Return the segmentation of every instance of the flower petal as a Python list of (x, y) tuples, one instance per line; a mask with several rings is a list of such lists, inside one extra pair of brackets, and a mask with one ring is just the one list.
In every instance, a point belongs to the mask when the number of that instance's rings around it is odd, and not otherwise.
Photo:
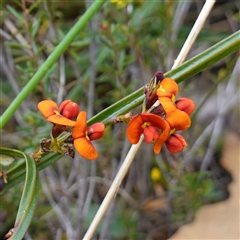
[(159, 89), (158, 89), (156, 93), (159, 98), (164, 97), (166, 97), (171, 99), (172, 97), (172, 93), (168, 92), (165, 92)]
[(65, 100), (60, 104), (59, 108), (60, 112), (64, 109), (67, 104), (71, 102), (71, 100)]
[(145, 128), (143, 132), (144, 138), (146, 143), (150, 143), (158, 139), (160, 135), (156, 128), (152, 126), (149, 126)]
[(152, 126), (157, 127), (159, 129), (164, 130), (166, 126), (165, 120), (164, 120), (160, 117), (157, 115), (149, 113), (143, 113), (142, 112), (141, 117), (144, 123), (145, 122), (150, 122)]
[(194, 103), (191, 99), (187, 98), (179, 98), (175, 103), (177, 108), (180, 110), (184, 111), (185, 112), (189, 115), (193, 112), (195, 108), (195, 104)]
[(92, 160), (98, 157), (98, 154), (91, 142), (84, 137), (80, 138), (78, 138), (74, 140), (74, 145), (79, 154), (83, 157), (89, 160)]
[(85, 111), (83, 111), (78, 114), (77, 120), (72, 132), (72, 137), (75, 139), (83, 137), (87, 136), (86, 135), (87, 126), (86, 123), (86, 119), (87, 115)]
[(161, 84), (160, 84), (163, 89), (167, 92), (169, 92), (175, 95), (175, 97), (178, 93), (178, 85), (173, 79), (169, 78), (164, 78), (161, 82)]
[(180, 140), (183, 145), (184, 146), (188, 146), (188, 144), (182, 135), (175, 133), (174, 136), (179, 140)]
[(49, 118), (47, 117), (57, 114), (53, 111), (58, 111), (58, 106), (54, 101), (50, 100), (44, 100), (38, 103), (38, 108), (39, 110), (45, 118)]
[(160, 136), (156, 142), (155, 142), (153, 150), (154, 150), (155, 154), (159, 154), (163, 145), (168, 138), (170, 133), (170, 128), (169, 124), (165, 121), (165, 126), (164, 130), (160, 135)]
[(187, 143), (185, 139), (179, 134), (174, 134), (169, 137), (169, 138), (166, 142), (166, 144), (165, 142), (167, 148), (169, 152), (174, 153), (181, 152), (183, 150), (184, 146), (187, 146)]
[(144, 122), (143, 117), (142, 119), (142, 114), (138, 114), (137, 116), (133, 117), (131, 121), (129, 123), (127, 129), (127, 136), (129, 140), (132, 144), (137, 144), (143, 131), (142, 125)]
[(148, 122), (153, 126), (159, 129), (164, 130), (166, 127), (166, 123), (168, 127), (169, 127), (165, 120), (164, 120), (160, 117), (154, 114), (148, 113), (143, 113), (134, 117), (130, 122), (127, 129), (127, 135), (129, 140), (132, 144), (136, 144), (138, 142), (143, 131), (142, 125), (147, 122)]
[(178, 109), (174, 109), (176, 110), (170, 112), (167, 114), (165, 119), (169, 124), (171, 128), (172, 129), (181, 130), (185, 130), (189, 128), (191, 124), (191, 120), (188, 114), (185, 112)]
[(57, 114), (50, 116), (47, 118), (48, 121), (53, 123), (55, 124), (67, 126), (75, 126), (76, 122), (64, 117), (65, 116), (59, 115), (55, 115)]
[(171, 99), (172, 98), (162, 97), (158, 99), (160, 100), (160, 102), (163, 107), (165, 112), (168, 113), (171, 111), (175, 110), (176, 109), (176, 105), (175, 104)]
[(79, 112), (79, 107), (77, 103), (73, 102), (70, 100), (66, 100), (62, 102), (59, 108), (60, 109), (60, 113), (65, 117), (69, 119), (71, 119), (77, 116)]
[(100, 138), (103, 137), (104, 133), (105, 125), (103, 123), (97, 122), (99, 123), (95, 123), (87, 128), (87, 133), (90, 140), (95, 140)]

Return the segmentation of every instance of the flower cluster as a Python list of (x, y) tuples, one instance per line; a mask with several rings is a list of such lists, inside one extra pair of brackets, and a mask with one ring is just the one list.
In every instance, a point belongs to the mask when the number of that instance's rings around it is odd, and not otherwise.
[[(178, 93), (178, 85), (172, 78), (165, 78), (162, 72), (157, 72), (150, 82), (145, 88), (145, 99), (143, 103), (142, 113), (134, 116), (130, 113), (117, 117), (112, 121), (112, 125), (119, 122), (128, 122), (127, 133), (129, 141), (133, 144), (137, 144), (143, 135), (146, 143), (154, 143), (153, 149), (156, 154), (159, 154), (164, 144), (171, 153), (181, 152), (188, 144), (182, 135), (176, 132), (185, 130), (189, 128), (191, 124), (190, 114), (194, 111), (195, 107), (194, 103), (191, 99), (185, 98), (180, 98), (176, 101), (176, 96)], [(38, 103), (38, 108), (44, 117), (53, 124), (51, 135), (51, 139), (42, 139), (41, 144), (41, 149), (32, 156), (37, 160), (41, 157), (43, 153), (51, 151), (57, 152), (69, 155), (73, 157), (74, 153), (73, 145), (80, 155), (90, 160), (97, 158), (98, 154), (91, 142), (104, 136), (105, 125), (99, 122), (87, 127), (87, 113), (79, 109), (78, 105), (70, 100), (66, 100), (61, 103), (59, 107), (54, 101), (49, 100), (45, 100)]]
[[(138, 143), (142, 134), (143, 134), (146, 143), (154, 143), (154, 147), (153, 149), (156, 154), (159, 154), (164, 143), (169, 151), (173, 153), (181, 152), (184, 147), (188, 145), (184, 137), (176, 132), (188, 129), (191, 124), (190, 114), (194, 111), (195, 107), (194, 103), (191, 99), (185, 98), (180, 98), (176, 101), (176, 96), (178, 93), (178, 85), (172, 78), (165, 78), (161, 72), (156, 72), (154, 79), (153, 77), (145, 90), (145, 99), (143, 109), (143, 113), (137, 115), (132, 118), (127, 128), (127, 135), (130, 142), (134, 144)], [(155, 105), (156, 100), (158, 100), (161, 105)]]
[[(44, 152), (54, 151), (57, 152), (67, 154), (73, 157), (74, 155), (74, 151), (72, 148), (72, 143), (80, 155), (89, 160), (97, 158), (98, 154), (91, 141), (103, 137), (104, 133), (105, 125), (102, 123), (96, 123), (88, 127), (87, 124), (87, 113), (84, 111), (80, 111), (79, 107), (76, 103), (69, 100), (63, 101), (59, 107), (54, 101), (46, 100), (39, 102), (38, 107), (39, 110), (46, 119), (53, 124), (51, 136), (52, 136), (52, 140), (44, 139), (41, 142), (41, 147), (40, 151), (32, 155), (35, 159), (39, 159)], [(76, 121), (72, 119), (77, 117)]]

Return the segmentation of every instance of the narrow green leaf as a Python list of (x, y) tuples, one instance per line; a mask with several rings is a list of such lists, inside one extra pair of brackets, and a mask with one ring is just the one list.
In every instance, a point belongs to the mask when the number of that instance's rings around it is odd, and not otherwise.
[[(14, 166), (9, 170), (6, 172), (7, 176), (8, 183), (5, 185), (3, 190), (1, 194), (2, 194), (11, 188), (24, 180), (25, 174), (25, 165), (23, 161), (21, 161), (18, 160)], [(51, 153), (46, 153), (41, 159), (39, 163), (36, 163), (37, 169), (39, 171), (43, 169), (52, 164), (63, 157), (61, 156), (63, 155)], [(0, 154), (3, 149), (0, 148)], [(19, 163), (18, 165), (17, 163), (19, 161)]]
[(0, 148), (0, 154), (4, 154), (15, 158), (22, 157), (25, 159), (26, 167), (26, 177), (22, 195), (18, 211), (13, 229), (10, 230), (9, 235), (10, 233), (10, 238), (8, 239), (22, 239), (24, 236), (31, 222), (33, 215), (37, 202), (38, 191), (39, 187), (39, 183), (38, 174), (35, 162), (33, 158), (27, 155), (20, 151), (12, 149)]

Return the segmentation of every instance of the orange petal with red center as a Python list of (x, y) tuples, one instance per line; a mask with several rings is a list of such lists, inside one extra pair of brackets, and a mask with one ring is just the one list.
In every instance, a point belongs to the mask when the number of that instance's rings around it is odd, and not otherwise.
[(169, 139), (165, 142), (166, 146), (169, 151), (169, 152), (174, 153), (181, 152), (183, 150), (184, 146), (187, 146), (188, 145), (185, 139), (179, 134), (174, 134), (169, 137)]
[(158, 99), (160, 100), (160, 102), (164, 109), (166, 113), (170, 113), (169, 112), (174, 110), (176, 109), (176, 105), (175, 104), (170, 98), (162, 97)]
[(58, 111), (58, 106), (54, 101), (50, 100), (44, 100), (38, 103), (38, 108), (39, 110), (45, 118), (49, 118), (48, 117), (56, 114), (55, 111)]
[(79, 107), (77, 103), (73, 102), (70, 100), (66, 100), (62, 102), (59, 108), (62, 115), (67, 118), (70, 119), (71, 119), (77, 116), (79, 112)]
[(177, 108), (182, 111), (186, 112), (189, 115), (193, 112), (195, 108), (195, 104), (194, 103), (191, 99), (187, 98), (179, 98), (175, 103)]
[(175, 95), (175, 97), (178, 93), (178, 85), (173, 79), (169, 78), (165, 78), (161, 81), (160, 86), (167, 92), (169, 92)]
[(78, 138), (74, 140), (74, 146), (80, 155), (85, 158), (89, 160), (92, 160), (98, 157), (98, 154), (94, 147), (90, 141), (84, 137), (80, 138)]
[(49, 121), (55, 124), (67, 126), (75, 126), (76, 122), (69, 119), (61, 115), (55, 115), (57, 114), (50, 116), (46, 119)]
[(96, 123), (87, 128), (87, 130), (88, 136), (90, 140), (95, 140), (100, 138), (103, 137), (104, 133), (105, 125), (103, 123), (97, 122), (99, 123)]
[(159, 129), (164, 130), (166, 126), (165, 120), (164, 120), (160, 117), (157, 115), (149, 113), (143, 113), (141, 114), (140, 114), (143, 121), (144, 122), (150, 122), (151, 125), (158, 128)]
[(138, 115), (132, 118), (133, 119), (129, 122), (126, 133), (127, 133), (127, 136), (131, 144), (137, 144), (139, 140), (141, 135), (143, 132), (142, 123), (143, 125), (144, 121), (142, 118), (141, 114)]
[(163, 145), (169, 137), (170, 132), (170, 128), (169, 124), (165, 121), (165, 127), (164, 131), (160, 134), (160, 136), (156, 142), (155, 142), (153, 150), (154, 150), (155, 154), (159, 154)]
[(87, 136), (86, 135), (87, 128), (86, 121), (87, 115), (85, 111), (83, 111), (79, 113), (77, 118), (76, 123), (73, 129), (72, 133), (72, 137), (75, 139), (83, 137)]
[(166, 125), (165, 120), (164, 120), (160, 117), (154, 114), (148, 113), (143, 113), (136, 116), (132, 119), (128, 125), (127, 130), (127, 134), (129, 141), (133, 144), (139, 143), (137, 142), (139, 141), (141, 134), (142, 134), (144, 129), (142, 127), (143, 124), (147, 122), (148, 122), (153, 126), (158, 128), (159, 129), (164, 130)]
[(168, 113), (165, 119), (169, 124), (171, 128), (172, 129), (181, 130), (185, 130), (189, 128), (191, 124), (191, 120), (188, 114), (185, 112), (178, 109), (175, 110)]
[(145, 128), (143, 132), (144, 137), (145, 141), (147, 144), (152, 142), (158, 139), (160, 135), (156, 128), (152, 126), (149, 126)]

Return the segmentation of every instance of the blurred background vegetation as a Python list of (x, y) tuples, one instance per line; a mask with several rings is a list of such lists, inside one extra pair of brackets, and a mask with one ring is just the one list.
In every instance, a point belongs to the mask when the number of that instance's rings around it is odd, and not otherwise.
[[(166, 71), (170, 70), (205, 1), (154, 1), (128, 0), (124, 1), (107, 2), (70, 46), (17, 111), (14, 116), (1, 131), (1, 146), (19, 149), (27, 153), (37, 151), (41, 137), (48, 137), (52, 125), (45, 121), (37, 109), (37, 103), (44, 99), (51, 99), (59, 103), (66, 99), (71, 99), (80, 105), (81, 110), (87, 110), (89, 118), (147, 83), (156, 71)], [(167, 239), (184, 223), (192, 221), (197, 210), (204, 204), (220, 201), (228, 197), (227, 186), (232, 177), (218, 164), (226, 131), (232, 130), (239, 132), (239, 86), (239, 62), (236, 52), (190, 79), (181, 83), (179, 96), (191, 97), (197, 105), (191, 128), (183, 133), (189, 145), (182, 154), (171, 155), (164, 148), (161, 155), (153, 155), (152, 146), (143, 145), (135, 160), (116, 197), (96, 233), (96, 239)], [(126, 124), (119, 124), (107, 128), (104, 138), (95, 144), (99, 153), (99, 159), (89, 162), (78, 155), (73, 159), (65, 157), (40, 172), (41, 186), (39, 199), (33, 220), (25, 239), (81, 239), (90, 223), (130, 147), (125, 132)], [(1, 114), (25, 85), (69, 30), (90, 5), (91, 1), (38, 0), (34, 1), (1, 1), (0, 40)], [(239, 29), (239, 0), (216, 2), (188, 58), (195, 56)], [(14, 224), (22, 188), (22, 184), (8, 191), (1, 199), (0, 230), (1, 239)], [(138, 112), (140, 108), (133, 111)]]

